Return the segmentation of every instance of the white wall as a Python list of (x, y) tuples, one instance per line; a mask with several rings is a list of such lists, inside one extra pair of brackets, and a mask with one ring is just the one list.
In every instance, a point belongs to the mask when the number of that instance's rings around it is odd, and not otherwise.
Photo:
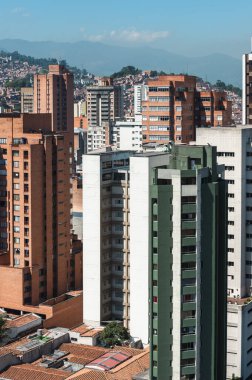
[(149, 340), (149, 271), (150, 227), (150, 186), (151, 182), (150, 173), (151, 168), (168, 162), (168, 154), (159, 155), (146, 157), (139, 155), (140, 156), (130, 158), (130, 332), (133, 337), (142, 339), (143, 344), (148, 344)]
[(228, 220), (235, 223), (233, 225), (228, 225), (228, 235), (234, 235), (234, 239), (228, 239), (228, 248), (234, 249), (234, 252), (228, 252), (228, 262), (234, 262), (234, 266), (228, 266), (228, 289), (231, 290), (229, 296), (242, 296), (246, 295), (245, 265), (246, 251), (245, 253), (246, 241), (246, 227), (245, 223), (246, 195), (246, 150), (247, 144), (246, 139), (249, 133), (252, 137), (252, 129), (247, 129), (247, 133), (243, 128), (223, 128), (198, 128), (196, 131), (196, 143), (205, 145), (209, 143), (210, 145), (217, 146), (217, 152), (233, 152), (235, 157), (221, 156), (216, 157), (218, 164), (223, 164), (227, 167), (234, 166), (234, 170), (225, 170), (225, 179), (234, 181), (234, 184), (228, 184), (228, 193), (234, 194), (234, 198), (228, 198), (228, 207), (234, 207), (234, 211), (228, 211)]
[(100, 209), (101, 205), (100, 192), (101, 187), (100, 170), (100, 155), (84, 155), (83, 158), (83, 220), (83, 310), (84, 322), (92, 326), (96, 326), (100, 325), (100, 296), (100, 280), (101, 276), (100, 271), (100, 232)]

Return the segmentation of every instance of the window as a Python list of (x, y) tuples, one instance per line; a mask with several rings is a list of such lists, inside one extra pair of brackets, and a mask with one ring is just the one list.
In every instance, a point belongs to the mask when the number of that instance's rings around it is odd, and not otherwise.
[(217, 156), (226, 157), (235, 157), (235, 153), (233, 152), (217, 152)]
[(230, 253), (234, 253), (234, 248), (229, 248), (226, 250)]
[(20, 265), (20, 259), (15, 258), (14, 260), (14, 264), (15, 266)]
[[(232, 193), (228, 193), (227, 196), (229, 198), (234, 198), (234, 194)], [(252, 194), (251, 193), (251, 195), (252, 195)]]
[(235, 208), (233, 207), (228, 207), (228, 211), (230, 212), (234, 212), (235, 210)]
[(18, 194), (13, 194), (13, 199), (17, 201), (21, 200), (20, 199), (20, 195)]
[(252, 193), (246, 193), (246, 197), (248, 198), (252, 198)]
[(234, 171), (235, 167), (234, 169), (234, 166), (225, 166), (225, 170), (230, 171)]
[(6, 144), (7, 143), (7, 139), (5, 138), (0, 138), (0, 144)]
[(15, 243), (19, 244), (20, 242), (20, 238), (16, 237), (14, 237), (14, 243)]
[(13, 207), (14, 211), (20, 211), (20, 206), (18, 205), (14, 205)]
[(15, 178), (19, 178), (19, 173), (17, 172), (13, 172), (13, 177)]
[(252, 266), (252, 261), (250, 260), (246, 260), (246, 265), (251, 266)]
[(233, 180), (227, 180), (228, 184), (235, 184), (235, 181)]
[(234, 239), (234, 235), (230, 234), (228, 234), (228, 239), (232, 239), (230, 240)]
[(19, 157), (19, 151), (17, 150), (13, 150), (13, 153), (12, 151), (13, 156), (17, 157), (18, 155)]
[(15, 168), (19, 168), (19, 161), (13, 161), (13, 167)]
[(234, 226), (234, 221), (228, 221), (227, 224), (230, 225)]
[(181, 112), (182, 111), (182, 107), (180, 106), (176, 106), (176, 112)]
[(20, 232), (20, 227), (16, 226), (15, 225), (13, 229), (14, 231), (15, 232)]
[(230, 261), (228, 261), (227, 264), (229, 266), (234, 266), (234, 262)]

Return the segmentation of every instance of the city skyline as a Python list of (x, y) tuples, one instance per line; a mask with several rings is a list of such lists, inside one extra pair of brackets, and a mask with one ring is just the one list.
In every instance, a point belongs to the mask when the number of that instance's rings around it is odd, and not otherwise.
[[(118, 1), (112, 0), (105, 2), (99, 0), (94, 3), (75, 0), (75, 7), (67, 1), (60, 2), (56, 1), (52, 3), (46, 0), (42, 4), (28, 0), (24, 1), (15, 0), (1, 5), (2, 21), (0, 28), (1, 38), (18, 38), (36, 41), (56, 41), (65, 42), (88, 41), (121, 46), (148, 46), (166, 50), (175, 53), (190, 56), (197, 56), (215, 53), (222, 53), (239, 58), (243, 52), (249, 50), (251, 32), (249, 15), (252, 8), (252, 4), (247, 3), (245, 8), (233, 0), (218, 2), (217, 0), (200, 2), (188, 2), (183, 0), (179, 3), (169, 3), (164, 0), (159, 0), (154, 8), (150, 1), (137, 1), (129, 0), (126, 6)], [(239, 35), (234, 26), (239, 24)], [(103, 16), (109, 13), (109, 17)], [(33, 29), (32, 38), (30, 33)]]

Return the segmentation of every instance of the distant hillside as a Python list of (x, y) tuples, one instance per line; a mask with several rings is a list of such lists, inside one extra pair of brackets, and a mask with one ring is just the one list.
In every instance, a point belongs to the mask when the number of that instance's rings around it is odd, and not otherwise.
[(100, 75), (109, 75), (120, 70), (123, 67), (133, 65), (131, 66), (140, 67), (144, 70), (153, 70), (178, 73), (186, 73), (199, 76), (211, 82), (215, 82), (219, 79), (227, 83), (230, 83), (236, 86), (241, 86), (241, 64), (240, 60), (223, 54), (213, 54), (201, 57), (187, 57), (169, 52), (164, 50), (144, 47), (131, 48), (127, 47), (119, 47), (92, 42), (84, 41), (73, 43), (62, 43), (46, 41), (44, 42), (32, 42), (23, 40), (11, 39), (0, 40), (0, 50), (11, 51), (18, 51), (23, 54), (37, 58), (43, 57), (47, 58), (54, 57), (59, 60), (65, 59), (71, 66), (84, 67), (90, 72)]

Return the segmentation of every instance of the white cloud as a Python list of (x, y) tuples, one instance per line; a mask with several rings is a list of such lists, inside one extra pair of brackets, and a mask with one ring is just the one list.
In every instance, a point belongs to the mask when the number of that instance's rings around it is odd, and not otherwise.
[(151, 42), (162, 39), (166, 38), (171, 34), (167, 31), (140, 31), (134, 28), (115, 30), (109, 32), (105, 32), (101, 34), (93, 35), (86, 33), (85, 28), (81, 27), (80, 30), (83, 35), (84, 39), (95, 42), (107, 41), (126, 42), (134, 43), (145, 42)]
[(30, 15), (30, 13), (26, 11), (26, 9), (22, 7), (15, 7), (17, 8), (13, 8), (11, 11), (11, 13), (22, 16), (23, 17), (29, 17)]

